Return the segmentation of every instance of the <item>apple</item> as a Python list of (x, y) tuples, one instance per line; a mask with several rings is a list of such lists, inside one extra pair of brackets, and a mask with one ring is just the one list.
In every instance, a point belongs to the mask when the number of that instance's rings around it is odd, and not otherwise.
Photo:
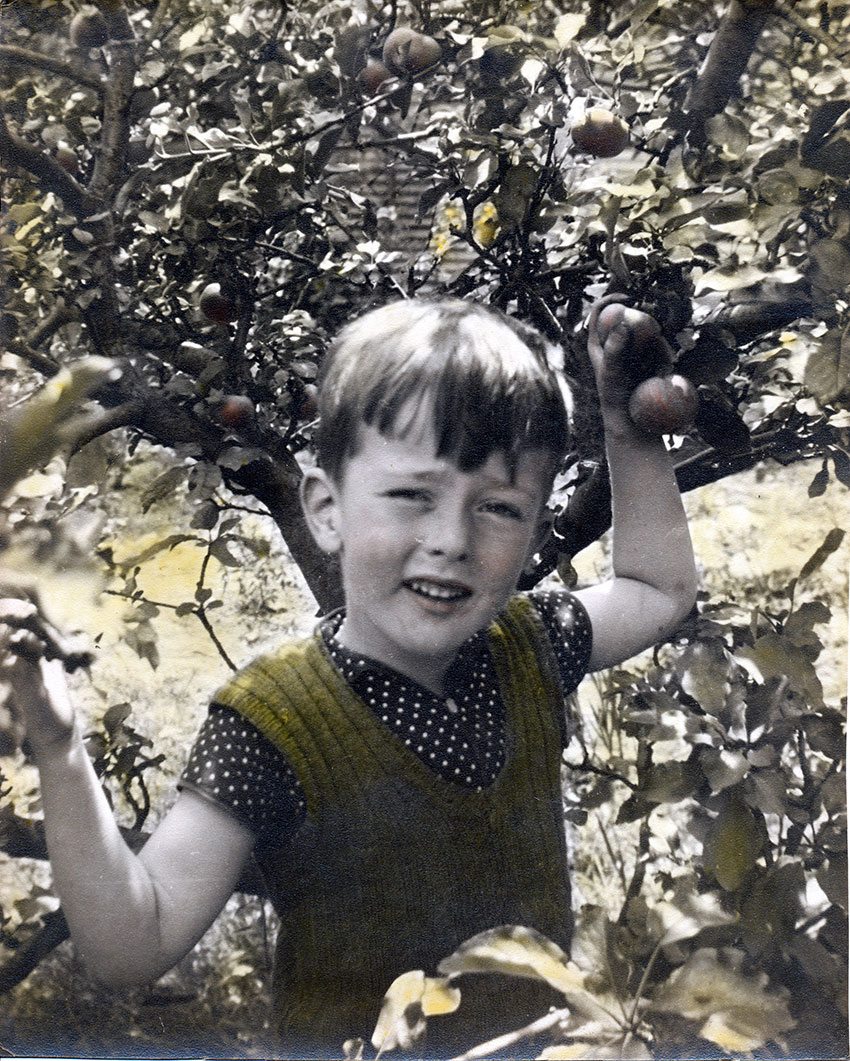
[(597, 321), (597, 328), (600, 340), (604, 344), (613, 328), (623, 322), (628, 329), (630, 334), (630, 340), (641, 346), (655, 340), (660, 334), (660, 327), (657, 321), (647, 313), (613, 302), (603, 307), (599, 314)]
[(128, 165), (135, 166), (139, 166), (148, 162), (152, 154), (152, 149), (147, 143), (145, 137), (136, 137), (129, 140), (127, 144), (125, 158)]
[(226, 395), (218, 411), (218, 419), (224, 426), (238, 430), (245, 427), (252, 422), (254, 415), (254, 404), (246, 395)]
[(222, 292), (221, 286), (217, 281), (207, 285), (201, 293), (199, 300), (199, 307), (201, 311), (209, 320), (222, 325), (228, 324), (236, 320), (238, 316), (238, 308), (235, 300)]
[(55, 158), (58, 164), (69, 174), (74, 177), (78, 176), (79, 172), (79, 162), (76, 154), (69, 146), (60, 143), (55, 150)]
[(316, 418), (318, 411), (318, 388), (315, 384), (309, 383), (304, 385), (303, 391), (296, 400), (295, 407), (295, 414), (298, 419), (304, 421), (310, 421)]
[(412, 75), (422, 72), (438, 62), (442, 54), (442, 49), (436, 40), (409, 27), (397, 27), (387, 37), (383, 46), (382, 59), (387, 68), (396, 75)]
[(359, 80), (371, 95), (379, 94), (384, 83), (394, 76), (385, 63), (371, 56), (359, 75)]
[(75, 47), (83, 49), (102, 47), (109, 39), (108, 25), (101, 11), (92, 11), (80, 11), (72, 18), (69, 30), (71, 40)]
[(654, 436), (673, 433), (682, 435), (694, 421), (698, 407), (698, 393), (689, 379), (677, 374), (667, 376), (653, 376), (645, 380), (636, 387), (629, 400), (629, 415), (635, 425), (648, 434)]
[(571, 128), (572, 139), (578, 149), (598, 157), (606, 158), (616, 156), (626, 147), (629, 141), (629, 130), (627, 125), (619, 116), (604, 108), (591, 108)]

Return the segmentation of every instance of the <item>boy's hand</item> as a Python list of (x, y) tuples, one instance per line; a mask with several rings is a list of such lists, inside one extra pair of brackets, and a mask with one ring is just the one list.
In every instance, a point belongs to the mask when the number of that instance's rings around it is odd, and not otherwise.
[[(7, 743), (18, 743), (17, 737), (25, 736), (36, 760), (48, 749), (66, 742), (74, 732), (74, 714), (65, 684), (60, 653), (38, 633), (41, 615), (33, 601), (17, 598), (1, 598), (0, 603), (0, 677), (11, 686), (4, 711), (8, 717), (1, 723)], [(45, 658), (48, 653), (54, 657), (49, 661)]]
[(650, 315), (622, 304), (623, 295), (613, 294), (600, 300), (593, 306), (588, 319), (588, 352), (595, 372), (600, 402), (604, 409), (626, 410), (633, 391), (646, 378), (669, 373), (673, 363), (673, 352), (662, 336), (659, 325)]

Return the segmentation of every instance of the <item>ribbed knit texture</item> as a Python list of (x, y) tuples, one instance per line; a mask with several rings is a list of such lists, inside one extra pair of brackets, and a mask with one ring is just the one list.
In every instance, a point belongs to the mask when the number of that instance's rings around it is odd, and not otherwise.
[[(238, 710), (282, 750), (297, 774), (307, 797), (308, 819), (293, 841), (278, 850), (264, 849), (262, 868), (281, 924), (276, 953), (274, 1004), (282, 1042), (299, 1057), (337, 1056), (346, 1037), (371, 1037), (384, 992), (398, 974), (414, 968), (434, 974), (439, 961), (476, 932), (510, 922), (536, 928), (567, 949), (572, 925), (561, 798), (558, 712), (564, 709), (553, 654), (538, 616), (529, 602), (517, 597), (488, 632), (508, 718), (507, 760), (495, 781), (480, 793), (452, 783), (434, 774), (356, 697), (331, 664), (320, 636), (293, 643), (256, 660), (217, 693), (216, 700)], [(529, 982), (512, 980), (499, 985), (498, 1015), (484, 993), (476, 1006), (472, 998), (490, 978), (474, 976), (462, 985), (464, 1001), (457, 1017), (433, 1019), (431, 1026), (449, 1054), (454, 1039), (462, 1047), (543, 1014), (552, 999)], [(433, 1056), (442, 1052), (432, 1037)]]

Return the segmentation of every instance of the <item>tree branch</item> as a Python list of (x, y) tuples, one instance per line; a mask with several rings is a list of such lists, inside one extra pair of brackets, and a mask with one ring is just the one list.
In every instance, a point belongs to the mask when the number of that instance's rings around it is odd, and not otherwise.
[(130, 127), (129, 112), (136, 69), (135, 52), (136, 41), (125, 10), (121, 7), (115, 10), (109, 9), (105, 12), (112, 41), (110, 74), (104, 99), (101, 136), (90, 186), (92, 191), (108, 201), (114, 200), (119, 188), (119, 182), (123, 172)]
[(103, 84), (101, 79), (90, 74), (77, 64), (39, 53), (19, 46), (3, 44), (0, 47), (0, 59), (4, 59), (8, 62), (20, 64), (45, 70), (59, 75), (74, 81), (100, 94), (103, 90)]
[(22, 168), (36, 177), (43, 189), (53, 192), (61, 198), (67, 209), (82, 219), (95, 214), (101, 207), (101, 202), (61, 167), (58, 162), (42, 148), (29, 143), (9, 130), (4, 115), (0, 111), (0, 162), (6, 167)]
[(774, 7), (775, 0), (731, 0), (719, 25), (703, 64), (687, 96), (684, 108), (691, 118), (693, 131), (700, 136), (706, 120), (724, 109), (743, 74), (756, 43)]

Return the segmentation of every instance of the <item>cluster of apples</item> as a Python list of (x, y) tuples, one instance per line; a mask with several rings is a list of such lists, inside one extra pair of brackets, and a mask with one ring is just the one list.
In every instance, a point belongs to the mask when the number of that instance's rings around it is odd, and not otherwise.
[[(222, 326), (227, 326), (239, 319), (240, 301), (238, 294), (234, 292), (234, 284), (226, 282), (212, 281), (203, 288), (198, 297), (198, 307), (202, 315), (209, 321)], [(217, 417), (222, 426), (241, 433), (250, 428), (254, 421), (256, 409), (251, 397), (241, 394), (228, 394), (223, 397), (217, 408)], [(318, 411), (318, 389), (315, 384), (306, 383), (299, 386), (298, 394), (292, 404), (293, 415), (300, 421), (314, 420)], [(203, 359), (197, 365), (198, 372), (203, 368)], [(194, 367), (186, 365), (186, 370), (191, 372)]]
[(366, 90), (373, 95), (377, 94), (385, 82), (394, 77), (411, 78), (433, 67), (442, 57), (442, 48), (435, 39), (408, 26), (400, 26), (392, 30), (384, 41), (381, 59), (371, 55), (359, 75), (360, 80)]
[(693, 425), (698, 409), (698, 395), (693, 383), (683, 375), (670, 371), (671, 359), (657, 323), (651, 316), (614, 301), (601, 309), (597, 321), (597, 329), (600, 341), (604, 344), (611, 330), (624, 324), (630, 335), (624, 354), (634, 377), (640, 380), (634, 388), (629, 399), (628, 412), (633, 423), (648, 435), (683, 434)]

